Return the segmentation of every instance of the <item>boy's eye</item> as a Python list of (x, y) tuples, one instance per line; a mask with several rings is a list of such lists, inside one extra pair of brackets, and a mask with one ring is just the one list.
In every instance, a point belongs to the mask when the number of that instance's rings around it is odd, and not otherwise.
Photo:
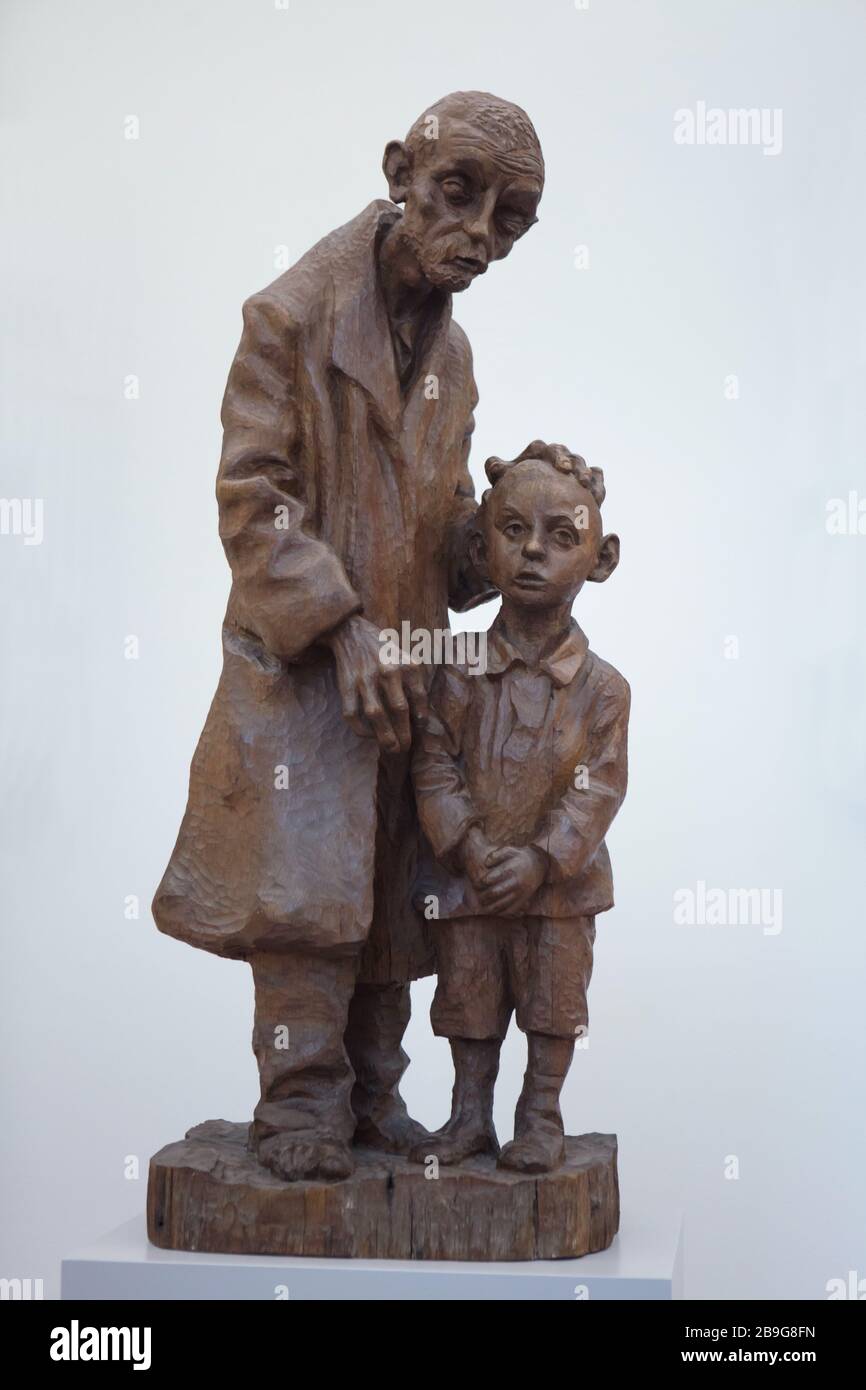
[(513, 539), (519, 537), (523, 532), (523, 528), (521, 524), (517, 522), (511, 522), (504, 529), (504, 534), (508, 537)]
[(554, 533), (555, 538), (560, 545), (567, 546), (572, 546), (577, 544), (577, 540), (573, 532), (565, 528), (558, 528)]

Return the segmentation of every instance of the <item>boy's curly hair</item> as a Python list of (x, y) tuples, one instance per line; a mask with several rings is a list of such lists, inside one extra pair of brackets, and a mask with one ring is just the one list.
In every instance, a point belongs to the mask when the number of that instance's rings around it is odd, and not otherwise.
[(573, 453), (561, 444), (548, 444), (538, 439), (530, 443), (514, 460), (504, 460), (495, 456), (488, 458), (485, 464), (485, 470), (491, 485), (495, 485), (512, 467), (528, 459), (546, 462), (560, 472), (573, 475), (580, 485), (588, 490), (600, 509), (605, 496), (605, 488), (603, 472), (600, 468), (588, 466), (581, 456)]

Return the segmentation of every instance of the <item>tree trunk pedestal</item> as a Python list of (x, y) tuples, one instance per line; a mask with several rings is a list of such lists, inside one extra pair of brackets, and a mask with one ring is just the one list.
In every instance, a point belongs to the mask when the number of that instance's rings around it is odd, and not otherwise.
[(146, 1222), (151, 1243), (161, 1248), (214, 1253), (376, 1259), (512, 1261), (572, 1258), (608, 1248), (619, 1227), (619, 1206), (616, 1136), (595, 1133), (566, 1139), (566, 1160), (558, 1170), (543, 1175), (524, 1175), (497, 1168), (491, 1156), (476, 1157), (456, 1166), (439, 1165), (438, 1177), (426, 1176), (432, 1169), (399, 1157), (357, 1148), (355, 1174), (343, 1181), (284, 1182), (262, 1167), (246, 1147), (248, 1124), (213, 1119), (190, 1130), (184, 1139), (163, 1148), (150, 1161)]

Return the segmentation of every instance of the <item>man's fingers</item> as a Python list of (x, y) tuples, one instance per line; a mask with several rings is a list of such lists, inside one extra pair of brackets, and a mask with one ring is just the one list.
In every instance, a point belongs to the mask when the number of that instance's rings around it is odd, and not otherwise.
[(367, 680), (361, 683), (360, 692), (363, 711), (373, 730), (380, 746), (384, 751), (395, 752), (399, 749), (398, 739), (390, 720), (380, 700), (375, 682)]
[(402, 682), (408, 696), (414, 718), (417, 723), (422, 724), (427, 722), (429, 715), (429, 707), (427, 693), (422, 668), (414, 666), (404, 668)]
[(359, 713), (358, 708), (359, 695), (358, 688), (354, 683), (347, 685), (340, 682), (340, 689), (343, 717), (357, 736), (369, 738), (371, 734), (371, 730)]
[(382, 689), (398, 742), (401, 751), (407, 751), (411, 745), (411, 725), (408, 705), (399, 671), (392, 669), (383, 671), (381, 678)]
[(511, 847), (507, 846), (503, 846), (494, 849), (486, 855), (484, 863), (488, 866), (500, 864), (509, 858), (513, 852)]

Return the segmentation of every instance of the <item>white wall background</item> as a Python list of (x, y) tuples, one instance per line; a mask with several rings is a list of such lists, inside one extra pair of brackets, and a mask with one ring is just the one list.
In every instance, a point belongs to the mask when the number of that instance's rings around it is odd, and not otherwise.
[[(213, 484), (220, 443), (218, 410), (246, 296), (276, 277), (275, 248), (286, 243), (294, 256), (384, 192), (381, 148), (444, 92), (488, 88), (526, 106), (542, 139), (549, 174), (538, 227), (455, 306), (473, 344), (481, 396), (473, 465), (539, 437), (566, 441), (607, 470), (607, 519), (624, 541), (620, 571), (577, 603), (594, 648), (625, 672), (633, 687), (631, 793), (611, 835), (618, 907), (599, 922), (589, 1051), (577, 1054), (564, 1101), (570, 1130), (616, 1130), (621, 1143), (622, 1235), (647, 1207), (685, 1206), (689, 1295), (824, 1298), (827, 1280), (866, 1270), (864, 1086), (864, 594), (866, 535), (828, 535), (827, 500), (866, 490), (864, 460), (863, 3), (795, 0), (594, 0), (582, 11), (569, 0), (438, 0), (435, 5), (264, 0), (6, 1), (2, 10), (2, 496), (44, 499), (44, 543), (0, 534), (4, 674), (0, 689), (3, 776), (2, 1275), (42, 1278), (55, 1296), (61, 1255), (143, 1209), (148, 1155), (206, 1117), (247, 1118), (255, 1099), (250, 972), (159, 936), (147, 911), (182, 816), (190, 757), (217, 678), (228, 572), (217, 537)], [(674, 926), (673, 893), (697, 884), (783, 889), (783, 928)], [(674, 110), (696, 106), (782, 108), (783, 150), (675, 145)], [(405, 1096), (430, 1126), (446, 1118), (451, 1080), (447, 1046), (429, 1033), (430, 982), (416, 987)], [(500, 1085), (497, 1122), (507, 1136), (520, 1081), (524, 1039), (510, 1035)], [(141, 897), (140, 920), (123, 916), (128, 894)], [(128, 634), (139, 637), (140, 659), (123, 659)], [(140, 377), (140, 399), (124, 398), (127, 375)], [(140, 139), (124, 139), (126, 116), (139, 117)], [(139, 1180), (123, 1176), (128, 1155), (140, 1158)], [(588, 247), (589, 268), (575, 269), (575, 246)]]

